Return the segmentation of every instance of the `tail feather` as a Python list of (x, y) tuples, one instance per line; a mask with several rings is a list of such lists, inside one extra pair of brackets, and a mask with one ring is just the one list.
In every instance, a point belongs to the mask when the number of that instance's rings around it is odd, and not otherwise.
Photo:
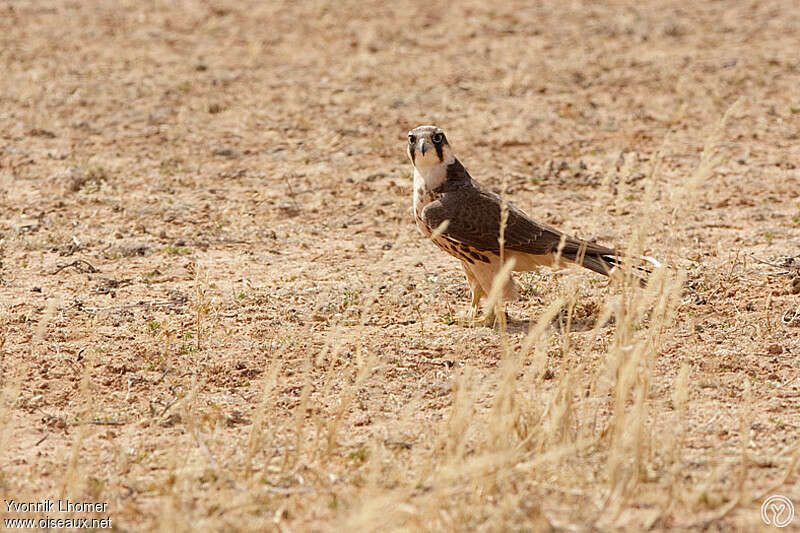
[[(644, 284), (648, 275), (652, 273), (652, 269), (662, 266), (660, 262), (651, 257), (645, 256), (640, 256), (628, 258), (610, 254), (588, 254), (583, 256), (581, 265), (595, 272), (608, 276), (617, 268), (622, 268), (627, 261), (633, 260), (642, 263), (637, 265), (631, 265), (635, 275), (640, 278), (640, 283)], [(576, 263), (578, 258), (576, 257)]]

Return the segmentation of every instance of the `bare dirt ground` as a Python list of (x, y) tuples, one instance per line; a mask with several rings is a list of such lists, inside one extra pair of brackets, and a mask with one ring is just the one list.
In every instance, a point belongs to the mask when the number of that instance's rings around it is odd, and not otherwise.
[[(74, 1), (0, 1), (0, 489), (4, 498), (25, 501), (60, 498), (104, 502), (118, 531), (163, 530), (406, 531), (767, 531), (758, 510), (765, 495), (782, 494), (800, 504), (797, 466), (800, 419), (800, 8), (794, 2), (506, 2), (490, 7), (482, 2), (346, 2)], [(508, 332), (454, 325), (451, 318), (467, 309), (469, 295), (459, 264), (417, 234), (410, 215), (411, 169), (405, 155), (406, 132), (426, 122), (440, 125), (471, 174), (539, 219), (599, 242), (638, 246), (672, 266), (646, 291), (575, 269), (520, 275), (524, 298), (511, 307)], [(11, 513), (2, 505), (2, 518), (48, 515)]]

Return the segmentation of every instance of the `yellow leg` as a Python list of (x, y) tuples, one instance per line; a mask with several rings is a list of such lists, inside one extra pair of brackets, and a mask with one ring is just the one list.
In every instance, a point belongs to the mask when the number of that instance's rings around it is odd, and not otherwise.
[(455, 321), (458, 324), (469, 327), (480, 326), (493, 326), (495, 322), (495, 313), (491, 311), (484, 315), (480, 314), (481, 301), (486, 295), (486, 293), (468, 266), (463, 264), (472, 295), (470, 309), (466, 316), (457, 317)]
[(472, 289), (472, 297), (470, 315), (473, 318), (478, 317), (480, 310), (480, 301), (483, 296), (483, 291), (480, 285), (476, 284)]

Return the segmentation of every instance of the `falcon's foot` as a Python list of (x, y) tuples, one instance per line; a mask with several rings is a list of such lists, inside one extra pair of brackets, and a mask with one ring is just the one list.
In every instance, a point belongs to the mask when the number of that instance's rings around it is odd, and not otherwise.
[[(457, 316), (453, 319), (453, 323), (465, 327), (492, 327), (495, 329), (501, 329), (501, 317), (493, 312), (484, 314), (476, 315), (471, 312), (467, 314)], [(508, 320), (508, 314), (504, 312), (506, 321)]]
[[(480, 303), (485, 294), (478, 283), (472, 278), (469, 270), (467, 270), (468, 281), (470, 279), (470, 286), (472, 293), (472, 298), (469, 312), (452, 318), (450, 323), (459, 325), (465, 327), (492, 327), (496, 329), (501, 329), (501, 322), (493, 310), (482, 315), (480, 310), (481, 306)], [(509, 315), (504, 311), (506, 323)]]
[(471, 313), (455, 316), (452, 323), (465, 327), (482, 327), (493, 326), (495, 321), (495, 314), (476, 316)]

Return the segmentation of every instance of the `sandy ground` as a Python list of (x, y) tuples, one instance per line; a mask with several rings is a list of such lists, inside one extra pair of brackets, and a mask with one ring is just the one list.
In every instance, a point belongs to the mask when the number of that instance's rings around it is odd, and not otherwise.
[[(0, 1), (0, 487), (5, 499), (32, 501), (61, 498), (108, 503), (108, 514), (118, 530), (424, 530), (767, 531), (758, 511), (763, 496), (781, 493), (800, 505), (796, 463), (800, 414), (800, 7), (792, 2), (508, 2), (492, 7), (479, 3), (384, 2)], [(544, 271), (519, 276), (524, 298), (510, 308), (509, 332), (453, 325), (451, 318), (467, 309), (469, 295), (459, 264), (417, 234), (410, 215), (412, 170), (404, 152), (407, 130), (427, 122), (439, 125), (472, 175), (536, 217), (581, 236), (624, 245), (639, 233), (645, 250), (684, 274), (687, 283), (647, 360), (643, 462), (620, 498), (608, 466), (612, 448), (597, 447), (568, 465), (507, 480), (520, 461), (482, 474), (480, 485), (443, 481), (464, 375), (488, 389), (471, 397), (474, 421), (490, 420), (506, 346), (517, 347), (549, 303), (572, 290), (579, 291), (572, 331), (552, 326), (541, 403), (569, 383), (576, 400), (572, 428), (597, 423), (596, 440), (614, 414), (610, 399), (591, 387), (615, 338), (615, 324), (593, 326), (600, 309), (617, 294), (615, 286), (588, 271)], [(467, 421), (465, 462), (493, 450), (479, 445), (482, 426)], [(668, 469), (658, 441), (668, 425), (684, 436)], [(688, 370), (686, 413), (676, 416), (675, 384), (683, 366)], [(11, 512), (2, 505), (2, 518), (46, 516)]]

